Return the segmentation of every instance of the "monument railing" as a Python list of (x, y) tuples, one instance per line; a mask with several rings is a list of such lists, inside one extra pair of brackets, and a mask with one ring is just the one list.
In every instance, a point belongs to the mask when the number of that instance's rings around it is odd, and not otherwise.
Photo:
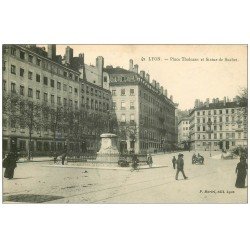
[[(67, 162), (74, 163), (114, 163), (114, 160), (111, 160), (117, 158), (117, 156), (113, 155), (115, 156), (110, 155), (107, 161), (107, 157), (104, 155), (98, 155), (98, 157), (97, 159), (97, 154), (93, 154), (89, 155), (69, 155), (66, 157), (67, 161)], [(119, 160), (124, 160), (128, 162), (128, 163), (132, 163), (133, 154), (120, 154), (117, 162), (117, 164)], [(139, 161), (139, 163), (143, 163), (147, 162), (147, 154), (136, 154), (137, 158)]]

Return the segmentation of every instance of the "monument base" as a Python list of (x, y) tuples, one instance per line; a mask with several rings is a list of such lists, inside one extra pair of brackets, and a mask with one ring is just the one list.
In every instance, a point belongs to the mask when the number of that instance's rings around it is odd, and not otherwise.
[(118, 163), (119, 157), (119, 152), (117, 148), (117, 137), (115, 134), (107, 133), (105, 134), (103, 134), (99, 137), (101, 137), (101, 147), (97, 155), (96, 161), (98, 162), (109, 163)]

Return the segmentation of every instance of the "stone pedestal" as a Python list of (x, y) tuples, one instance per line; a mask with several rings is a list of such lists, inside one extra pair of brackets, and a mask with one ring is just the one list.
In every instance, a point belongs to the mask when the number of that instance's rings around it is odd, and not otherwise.
[(107, 133), (105, 134), (103, 134), (99, 137), (101, 137), (101, 147), (98, 153), (97, 152), (97, 157), (96, 161), (100, 162), (109, 163), (118, 163), (119, 157), (119, 152), (117, 148), (117, 137), (115, 134)]

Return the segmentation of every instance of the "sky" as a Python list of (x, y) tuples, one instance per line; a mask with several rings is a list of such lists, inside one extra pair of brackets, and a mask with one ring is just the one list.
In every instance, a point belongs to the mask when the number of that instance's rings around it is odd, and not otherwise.
[(64, 55), (66, 46), (69, 46), (74, 49), (74, 56), (78, 56), (79, 53), (84, 53), (85, 64), (95, 64), (95, 60), (97, 56), (103, 56), (105, 66), (110, 65), (123, 67), (125, 69), (129, 69), (129, 59), (133, 59), (134, 63), (139, 65), (139, 71), (143, 70), (150, 75), (151, 82), (154, 79), (159, 82), (161, 86), (168, 90), (168, 96), (173, 95), (174, 102), (179, 104), (180, 110), (193, 108), (195, 99), (199, 99), (204, 102), (208, 98), (217, 98), (221, 99), (225, 96), (231, 99), (238, 95), (241, 88), (247, 87), (247, 45), (57, 45), (57, 54)]

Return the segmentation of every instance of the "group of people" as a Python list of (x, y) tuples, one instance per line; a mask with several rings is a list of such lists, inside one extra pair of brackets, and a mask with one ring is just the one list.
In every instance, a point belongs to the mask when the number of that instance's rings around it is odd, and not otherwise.
[[(132, 167), (133, 169), (137, 169), (139, 162), (139, 160), (136, 154), (133, 154), (132, 159)], [(149, 166), (151, 168), (153, 164), (153, 160), (151, 155), (149, 152), (149, 155), (147, 157), (147, 163)]]
[(192, 164), (204, 164), (204, 157), (198, 153), (196, 157), (196, 154), (194, 153), (192, 157)]
[[(61, 162), (63, 166), (64, 164), (66, 159), (67, 153), (66, 149), (62, 154), (61, 157)], [(55, 153), (54, 156), (54, 164), (56, 164), (58, 160), (58, 157), (61, 156), (57, 154), (59, 153)]]
[[(17, 166), (18, 155), (13, 152), (10, 152), (4, 157), (3, 162), (3, 168), (5, 168), (4, 177), (8, 179), (12, 179), (14, 177), (14, 173), (15, 169)], [(247, 174), (247, 160), (246, 158), (243, 154), (240, 158), (240, 162), (238, 163), (235, 171), (237, 175), (237, 177), (235, 185), (236, 188), (244, 188), (245, 186), (245, 182)], [(181, 153), (179, 153), (177, 160), (175, 156), (174, 155), (172, 159), (173, 169), (177, 169), (175, 177), (176, 181), (178, 178), (179, 172), (181, 172), (184, 178), (185, 179), (189, 178), (185, 175), (184, 168), (184, 161), (183, 156), (185, 156)], [(137, 168), (139, 161), (135, 153), (132, 158), (132, 166), (135, 170)], [(197, 157), (195, 154), (192, 157), (192, 164), (194, 164), (196, 159), (201, 159), (202, 164), (204, 161), (204, 157), (202, 156), (198, 153)], [(152, 167), (153, 162), (151, 154), (150, 153), (147, 157), (147, 162), (150, 168), (151, 167)], [(67, 154), (66, 151), (62, 154), (62, 165), (64, 165), (65, 159)], [(56, 161), (57, 156), (53, 159)]]
[[(244, 188), (245, 186), (245, 182), (247, 174), (247, 169), (248, 169), (246, 156), (242, 155), (240, 158), (240, 162), (237, 165), (235, 172), (237, 175), (237, 177), (235, 185), (236, 188)], [(175, 156), (173, 156), (172, 160), (173, 168), (175, 169), (177, 164), (177, 170), (176, 174), (175, 179), (178, 180), (178, 176), (179, 172), (181, 172), (185, 180), (187, 178), (184, 172), (184, 165), (183, 154), (179, 154), (177, 160)], [(201, 162), (204, 163), (204, 157), (202, 156), (198, 153), (197, 157), (195, 154), (192, 157), (192, 164), (196, 163), (196, 158), (201, 159)]]

